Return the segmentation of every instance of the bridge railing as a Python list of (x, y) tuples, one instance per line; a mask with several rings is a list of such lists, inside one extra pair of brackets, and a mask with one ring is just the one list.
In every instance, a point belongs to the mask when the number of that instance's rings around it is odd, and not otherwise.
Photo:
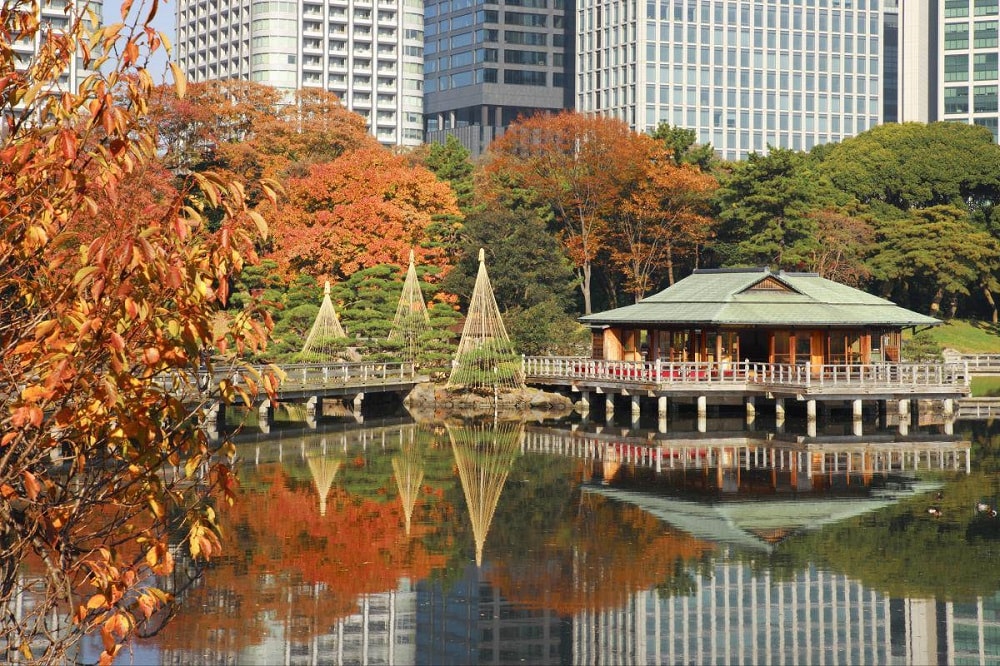
[(970, 372), (985, 371), (996, 372), (1000, 371), (1000, 354), (974, 354), (946, 353), (945, 358), (950, 362), (967, 364)]
[(523, 374), (529, 378), (575, 379), (599, 381), (648, 383), (660, 385), (683, 384), (701, 384), (721, 386), (735, 384), (777, 386), (820, 390), (848, 385), (854, 387), (946, 387), (953, 386), (968, 387), (970, 378), (969, 371), (963, 363), (832, 364), (821, 365), (742, 362), (688, 362), (676, 363), (661, 361), (643, 362), (613, 361), (575, 357), (523, 357)]
[[(293, 390), (323, 387), (346, 386), (370, 386), (403, 383), (415, 381), (416, 375), (413, 363), (371, 362), (360, 362), (356, 363), (335, 363), (325, 364), (309, 363), (280, 365), (276, 366), (284, 376), (279, 385), (279, 390)], [(258, 367), (258, 372), (266, 372), (270, 367)]]

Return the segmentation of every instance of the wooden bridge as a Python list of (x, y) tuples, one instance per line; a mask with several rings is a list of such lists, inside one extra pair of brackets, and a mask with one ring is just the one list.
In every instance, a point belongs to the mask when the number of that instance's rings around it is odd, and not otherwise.
[(947, 362), (958, 363), (966, 365), (970, 374), (991, 375), (1000, 375), (1000, 354), (966, 354), (947, 352), (944, 355)]
[[(412, 363), (371, 362), (352, 363), (319, 363), (257, 366), (212, 374), (202, 373), (198, 378), (198, 387), (171, 377), (168, 381), (175, 385), (172, 389), (194, 400), (202, 395), (201, 391), (217, 388), (222, 380), (229, 379), (237, 386), (249, 387), (251, 382), (260, 383), (251, 377), (271, 373), (278, 376), (276, 399), (283, 403), (304, 403), (306, 410), (306, 422), (314, 427), (317, 418), (322, 412), (322, 400), (339, 400), (349, 403), (359, 421), (364, 397), (370, 394), (392, 394), (405, 395), (417, 384), (428, 380), (418, 375)], [(256, 391), (253, 404), (258, 410), (260, 428), (266, 432), (273, 419), (274, 405), (265, 393)], [(215, 401), (208, 409), (208, 428), (216, 432), (225, 422), (225, 409), (223, 403)]]
[(591, 394), (604, 394), (606, 414), (613, 415), (615, 395), (630, 397), (633, 417), (638, 420), (641, 398), (657, 398), (659, 418), (666, 419), (667, 399), (696, 401), (699, 414), (705, 414), (709, 397), (718, 402), (738, 400), (746, 403), (749, 418), (758, 398), (774, 400), (777, 418), (784, 419), (784, 400), (806, 401), (808, 417), (815, 418), (817, 402), (851, 401), (856, 417), (861, 415), (862, 400), (897, 401), (900, 415), (909, 415), (911, 400), (934, 399), (942, 401), (946, 415), (953, 413), (955, 400), (970, 394), (970, 373), (963, 363), (892, 363), (861, 365), (827, 365), (758, 363), (748, 361), (732, 363), (702, 362), (681, 363), (608, 361), (574, 357), (523, 357), (523, 370), (526, 382), (531, 385), (566, 388), (580, 395), (584, 408), (588, 410)]

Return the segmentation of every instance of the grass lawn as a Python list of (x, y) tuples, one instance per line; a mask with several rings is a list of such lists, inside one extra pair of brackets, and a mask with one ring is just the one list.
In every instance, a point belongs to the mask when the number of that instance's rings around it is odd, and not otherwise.
[(968, 320), (952, 320), (929, 330), (928, 334), (943, 348), (951, 348), (963, 353), (1000, 353), (1000, 325), (980, 321)]
[(1000, 396), (1000, 377), (990, 376), (973, 376), (971, 382), (972, 397), (996, 397)]

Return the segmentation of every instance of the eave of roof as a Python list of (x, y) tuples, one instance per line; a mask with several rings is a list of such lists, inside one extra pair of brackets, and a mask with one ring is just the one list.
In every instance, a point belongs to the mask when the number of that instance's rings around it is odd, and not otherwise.
[[(884, 325), (898, 327), (933, 326), (942, 323), (937, 319), (902, 308), (887, 300), (812, 274), (774, 274), (765, 270), (698, 271), (671, 287), (635, 304), (581, 317), (580, 322), (592, 326), (624, 324), (639, 325), (660, 325), (667, 324), (733, 326), (804, 326), (840, 327)], [(767, 276), (771, 276), (787, 286), (790, 291), (770, 290), (746, 291)]]

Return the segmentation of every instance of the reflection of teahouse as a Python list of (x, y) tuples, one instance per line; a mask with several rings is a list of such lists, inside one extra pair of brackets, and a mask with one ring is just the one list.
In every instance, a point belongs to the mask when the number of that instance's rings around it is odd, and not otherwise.
[(328, 458), (324, 455), (307, 455), (306, 458), (319, 498), (319, 507), (321, 516), (325, 516), (327, 496), (341, 464), (341, 460), (333, 460)]
[(582, 317), (581, 321), (592, 328), (594, 357), (606, 360), (727, 363), (744, 360), (773, 363), (810, 364), (816, 373), (825, 364), (863, 364), (900, 361), (900, 342), (903, 329), (938, 325), (940, 321), (895, 305), (889, 301), (811, 273), (774, 273), (758, 268), (697, 270), (671, 287), (631, 305)]
[(411, 428), (409, 439), (401, 443), (401, 453), (392, 457), (392, 466), (404, 513), (406, 534), (410, 535), (413, 510), (419, 493), (424, 474), (423, 461), (419, 447), (414, 437), (415, 431)]
[(522, 433), (521, 423), (497, 423), (486, 426), (447, 426), (470, 517), (476, 549), (476, 564), (481, 567), (484, 543), (505, 483), (519, 449)]

